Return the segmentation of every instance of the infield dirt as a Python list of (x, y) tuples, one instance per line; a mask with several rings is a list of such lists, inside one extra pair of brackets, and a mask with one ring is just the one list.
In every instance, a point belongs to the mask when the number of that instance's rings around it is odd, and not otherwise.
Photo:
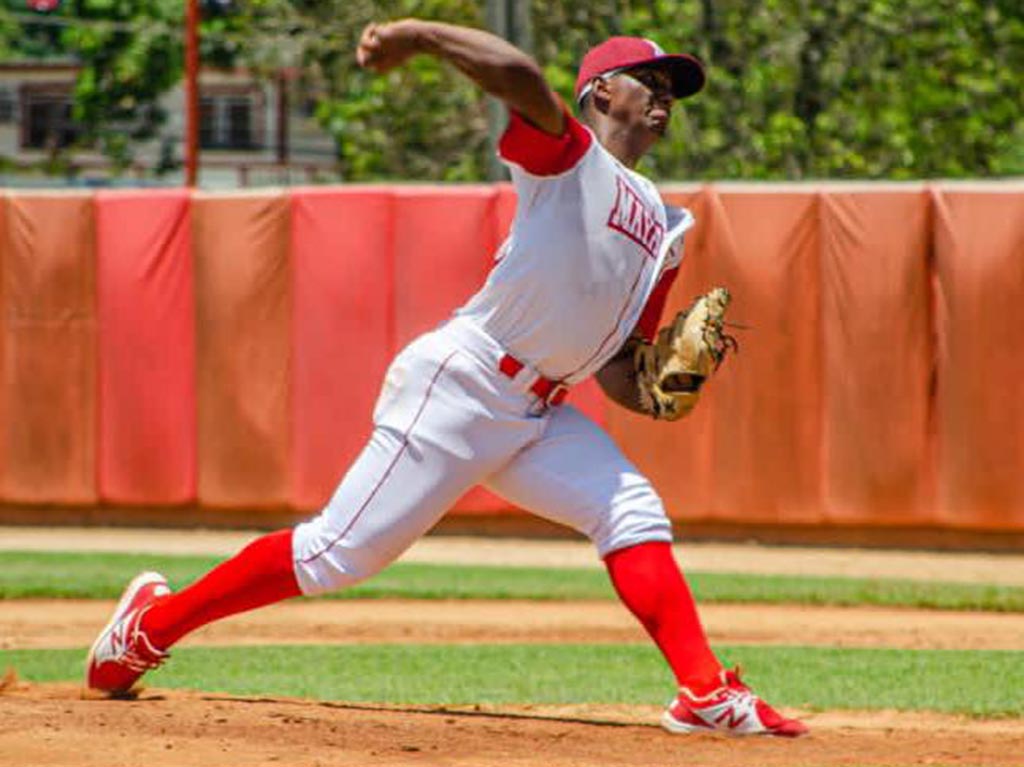
[[(12, 677), (0, 689), (0, 767), (110, 766), (181, 767), (253, 765), (395, 767), (430, 765), (457, 767), (579, 767), (684, 765), (698, 767), (865, 767), (924, 765), (1024, 767), (1024, 719), (981, 720), (932, 714), (892, 712), (799, 712), (813, 728), (811, 736), (796, 741), (669, 736), (655, 726), (661, 706), (485, 706), (458, 708), (356, 704), (151, 689), (132, 702), (86, 698), (77, 684), (31, 684)], [(433, 603), (330, 601), (283, 604), (207, 627), (185, 641), (194, 644), (413, 642), (646, 641), (631, 619), (616, 603)], [(797, 643), (842, 646), (1024, 650), (1024, 615), (903, 610), (706, 605), (701, 609), (714, 643)], [(106, 619), (111, 602), (15, 601), (2, 603), (0, 648), (84, 647)], [(974, 555), (906, 556), (884, 551), (870, 564), (862, 566), (850, 552), (826, 551), (810, 561), (828, 573), (854, 575), (862, 571), (893, 577), (932, 577), (943, 572), (948, 580), (1020, 583), (1021, 558)], [(768, 572), (806, 571), (793, 552), (762, 551)], [(557, 546), (550, 558), (564, 564), (584, 555)], [(721, 569), (729, 569), (730, 550), (704, 553)], [(522, 564), (523, 546), (499, 560)], [(739, 547), (742, 564), (750, 565), (752, 551)], [(527, 546), (536, 565), (540, 549)]]
[(459, 767), (503, 767), (507, 765), (566, 767), (693, 765), (721, 767), (809, 767), (935, 765), (1019, 767), (1024, 749), (1024, 724), (1018, 722), (979, 722), (944, 716), (885, 712), (868, 714), (830, 713), (805, 716), (813, 729), (809, 736), (793, 741), (764, 738), (728, 739), (717, 736), (670, 736), (656, 727), (656, 707), (567, 707), (511, 706), (463, 709), (370, 705), (234, 696), (152, 689), (133, 702), (85, 699), (76, 685), (31, 685), (14, 683), (0, 699), (0, 715), (5, 726), (0, 734), (0, 765), (93, 767), (138, 766), (155, 767), (266, 765), (364, 767), (408, 767), (428, 765)]
[[(763, 739), (727, 740), (712, 736), (674, 738), (656, 728), (659, 706), (492, 706), (454, 709), (263, 698), (151, 689), (132, 702), (85, 697), (77, 684), (29, 684), (12, 678), (0, 695), (0, 766), (47, 767), (182, 767), (254, 765), (396, 767), (418, 765), (575, 767), (689, 765), (723, 767), (880, 767), (884, 765), (1024, 766), (1024, 719), (980, 720), (930, 714), (892, 712), (798, 712), (813, 728), (811, 736), (794, 742)], [(645, 641), (624, 610), (616, 603), (431, 603), (338, 601), (279, 605), (204, 628), (182, 644), (223, 645), (293, 642), (344, 643), (376, 642)], [(749, 641), (790, 643), (798, 625), (803, 643), (857, 646), (1024, 648), (1024, 616), (916, 611), (707, 605), (704, 613), (713, 641), (727, 643)], [(113, 605), (109, 602), (19, 601), (5, 603), (0, 625), (0, 647), (85, 647)]]

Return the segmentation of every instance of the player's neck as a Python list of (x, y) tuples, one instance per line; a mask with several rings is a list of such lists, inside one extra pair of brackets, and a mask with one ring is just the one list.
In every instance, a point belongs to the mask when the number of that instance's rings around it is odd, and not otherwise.
[(652, 145), (648, 134), (639, 132), (609, 121), (597, 121), (592, 127), (598, 140), (605, 149), (628, 168), (633, 170)]

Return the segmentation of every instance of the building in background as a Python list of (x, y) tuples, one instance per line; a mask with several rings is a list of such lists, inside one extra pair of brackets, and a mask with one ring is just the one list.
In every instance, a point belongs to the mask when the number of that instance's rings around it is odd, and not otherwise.
[[(73, 117), (73, 90), (79, 67), (70, 60), (0, 62), (0, 185), (11, 186), (181, 184), (183, 177), (184, 94), (181, 85), (168, 92), (160, 102), (169, 117), (156, 137), (135, 146), (133, 166), (120, 174), (114, 174), (110, 160), (97, 150), (77, 145), (81, 137)], [(333, 139), (317, 125), (307, 105), (291, 97), (290, 79), (284, 75), (270, 82), (256, 80), (247, 72), (203, 68), (200, 77), (200, 185), (205, 188), (230, 188), (337, 180)]]

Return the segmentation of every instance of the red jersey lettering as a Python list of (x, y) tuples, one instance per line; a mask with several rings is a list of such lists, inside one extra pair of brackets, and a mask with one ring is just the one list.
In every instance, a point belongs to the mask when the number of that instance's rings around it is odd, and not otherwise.
[(665, 234), (664, 226), (659, 221), (655, 212), (647, 207), (639, 195), (622, 176), (616, 176), (617, 191), (614, 203), (607, 222), (609, 227), (625, 235), (641, 246), (651, 258), (656, 258)]

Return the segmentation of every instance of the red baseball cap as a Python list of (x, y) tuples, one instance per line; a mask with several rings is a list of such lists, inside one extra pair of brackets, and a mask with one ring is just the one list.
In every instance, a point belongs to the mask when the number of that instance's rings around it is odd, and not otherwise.
[(673, 84), (673, 96), (678, 99), (693, 95), (703, 88), (705, 81), (704, 67), (698, 59), (688, 54), (666, 54), (657, 43), (644, 38), (621, 36), (614, 36), (590, 49), (583, 58), (579, 70), (575, 88), (575, 95), (577, 102), (588, 92), (591, 81), (598, 76), (640, 65), (656, 65), (664, 67), (670, 74)]

